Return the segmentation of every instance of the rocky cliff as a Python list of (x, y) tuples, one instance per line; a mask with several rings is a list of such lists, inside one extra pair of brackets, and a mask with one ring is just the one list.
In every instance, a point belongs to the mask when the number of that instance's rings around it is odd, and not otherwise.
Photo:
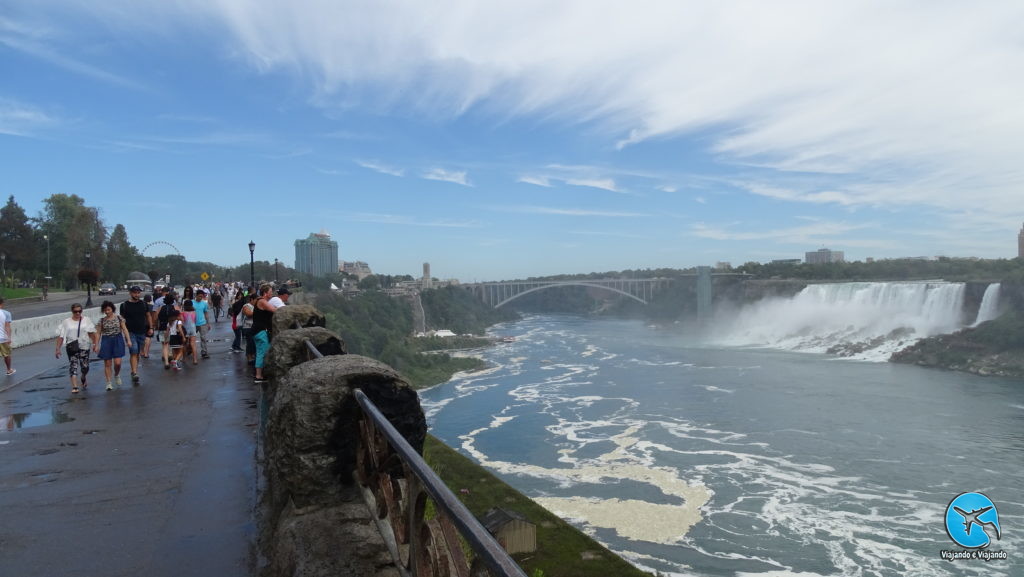
[(889, 361), (970, 372), (980, 375), (1012, 377), (1024, 379), (1024, 316), (1014, 310), (992, 321), (983, 323), (977, 327), (964, 329), (955, 333), (924, 339), (915, 344), (892, 355)]

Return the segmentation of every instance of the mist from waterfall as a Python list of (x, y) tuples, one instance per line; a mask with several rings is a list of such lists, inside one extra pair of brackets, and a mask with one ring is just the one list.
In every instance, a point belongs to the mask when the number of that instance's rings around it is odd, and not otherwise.
[(746, 305), (732, 312), (717, 310), (713, 339), (716, 344), (735, 346), (760, 346), (795, 351), (829, 353), (864, 360), (884, 361), (893, 353), (924, 337), (956, 331), (964, 326), (963, 309), (965, 284), (939, 281), (922, 282), (864, 282), (817, 284), (808, 286), (791, 298), (767, 299)]
[(997, 318), (999, 309), (999, 296), (1001, 285), (1000, 283), (992, 283), (987, 287), (982, 299), (977, 318), (971, 326), (976, 326), (984, 322)]

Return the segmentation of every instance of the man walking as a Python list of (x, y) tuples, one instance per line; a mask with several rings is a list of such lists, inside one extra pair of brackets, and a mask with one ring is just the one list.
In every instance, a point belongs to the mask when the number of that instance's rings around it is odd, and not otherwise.
[(12, 341), (12, 330), (11, 326), (12, 320), (12, 316), (10, 312), (4, 309), (4, 299), (0, 296), (0, 354), (3, 358), (6, 366), (6, 374), (9, 376), (15, 374), (17, 370), (12, 367), (11, 351)]
[(209, 304), (206, 298), (207, 294), (205, 289), (201, 288), (197, 290), (193, 304), (196, 314), (196, 330), (200, 340), (201, 355), (204, 360), (209, 358), (207, 345), (208, 341), (207, 337), (210, 327), (207, 321), (207, 316), (209, 309)]
[(146, 342), (146, 338), (152, 336), (151, 318), (148, 305), (140, 298), (142, 290), (140, 286), (131, 286), (129, 290), (130, 299), (120, 304), (120, 314), (124, 321), (130, 337), (129, 348), (132, 385), (138, 386), (139, 382), (138, 370), (139, 356)]

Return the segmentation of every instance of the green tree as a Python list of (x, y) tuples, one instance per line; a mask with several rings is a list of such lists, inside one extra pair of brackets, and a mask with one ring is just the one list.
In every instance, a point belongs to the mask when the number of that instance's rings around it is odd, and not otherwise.
[(125, 226), (117, 223), (106, 244), (106, 261), (103, 267), (103, 277), (108, 281), (119, 285), (123, 283), (129, 273), (141, 268), (142, 260), (136, 248), (129, 243)]
[(38, 252), (35, 233), (22, 207), (16, 203), (12, 194), (6, 205), (0, 209), (0, 251), (5, 257), (5, 266), (7, 275), (25, 278), (35, 276)]
[(66, 287), (75, 284), (77, 272), (84, 265), (88, 266), (85, 256), (87, 250), (91, 255), (93, 269), (104, 261), (103, 248), (106, 238), (106, 230), (96, 208), (86, 206), (84, 199), (76, 195), (55, 194), (43, 200), (44, 208), (37, 220), (40, 232), (49, 236), (54, 277), (61, 280)]

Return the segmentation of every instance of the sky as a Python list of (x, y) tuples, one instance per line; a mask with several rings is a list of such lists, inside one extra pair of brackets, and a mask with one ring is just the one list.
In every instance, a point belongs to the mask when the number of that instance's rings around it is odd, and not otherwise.
[[(1013, 258), (1024, 215), (1024, 1), (850, 1), (470, 1), (218, 0), (4, 0), (0, 7), (0, 186), (34, 217), (52, 193), (77, 194), (99, 209), (108, 227), (123, 223), (134, 246), (171, 242), (187, 259), (234, 266), (249, 262), (248, 241), (256, 241), (255, 259), (294, 263), (294, 241), (323, 230), (339, 243), (339, 259), (366, 261), (376, 273), (418, 275), (427, 261), (435, 277), (473, 282), (558, 274), (801, 258), (819, 247), (844, 251), (848, 260), (928, 256)], [(166, 245), (156, 244), (145, 255), (168, 254)]]

